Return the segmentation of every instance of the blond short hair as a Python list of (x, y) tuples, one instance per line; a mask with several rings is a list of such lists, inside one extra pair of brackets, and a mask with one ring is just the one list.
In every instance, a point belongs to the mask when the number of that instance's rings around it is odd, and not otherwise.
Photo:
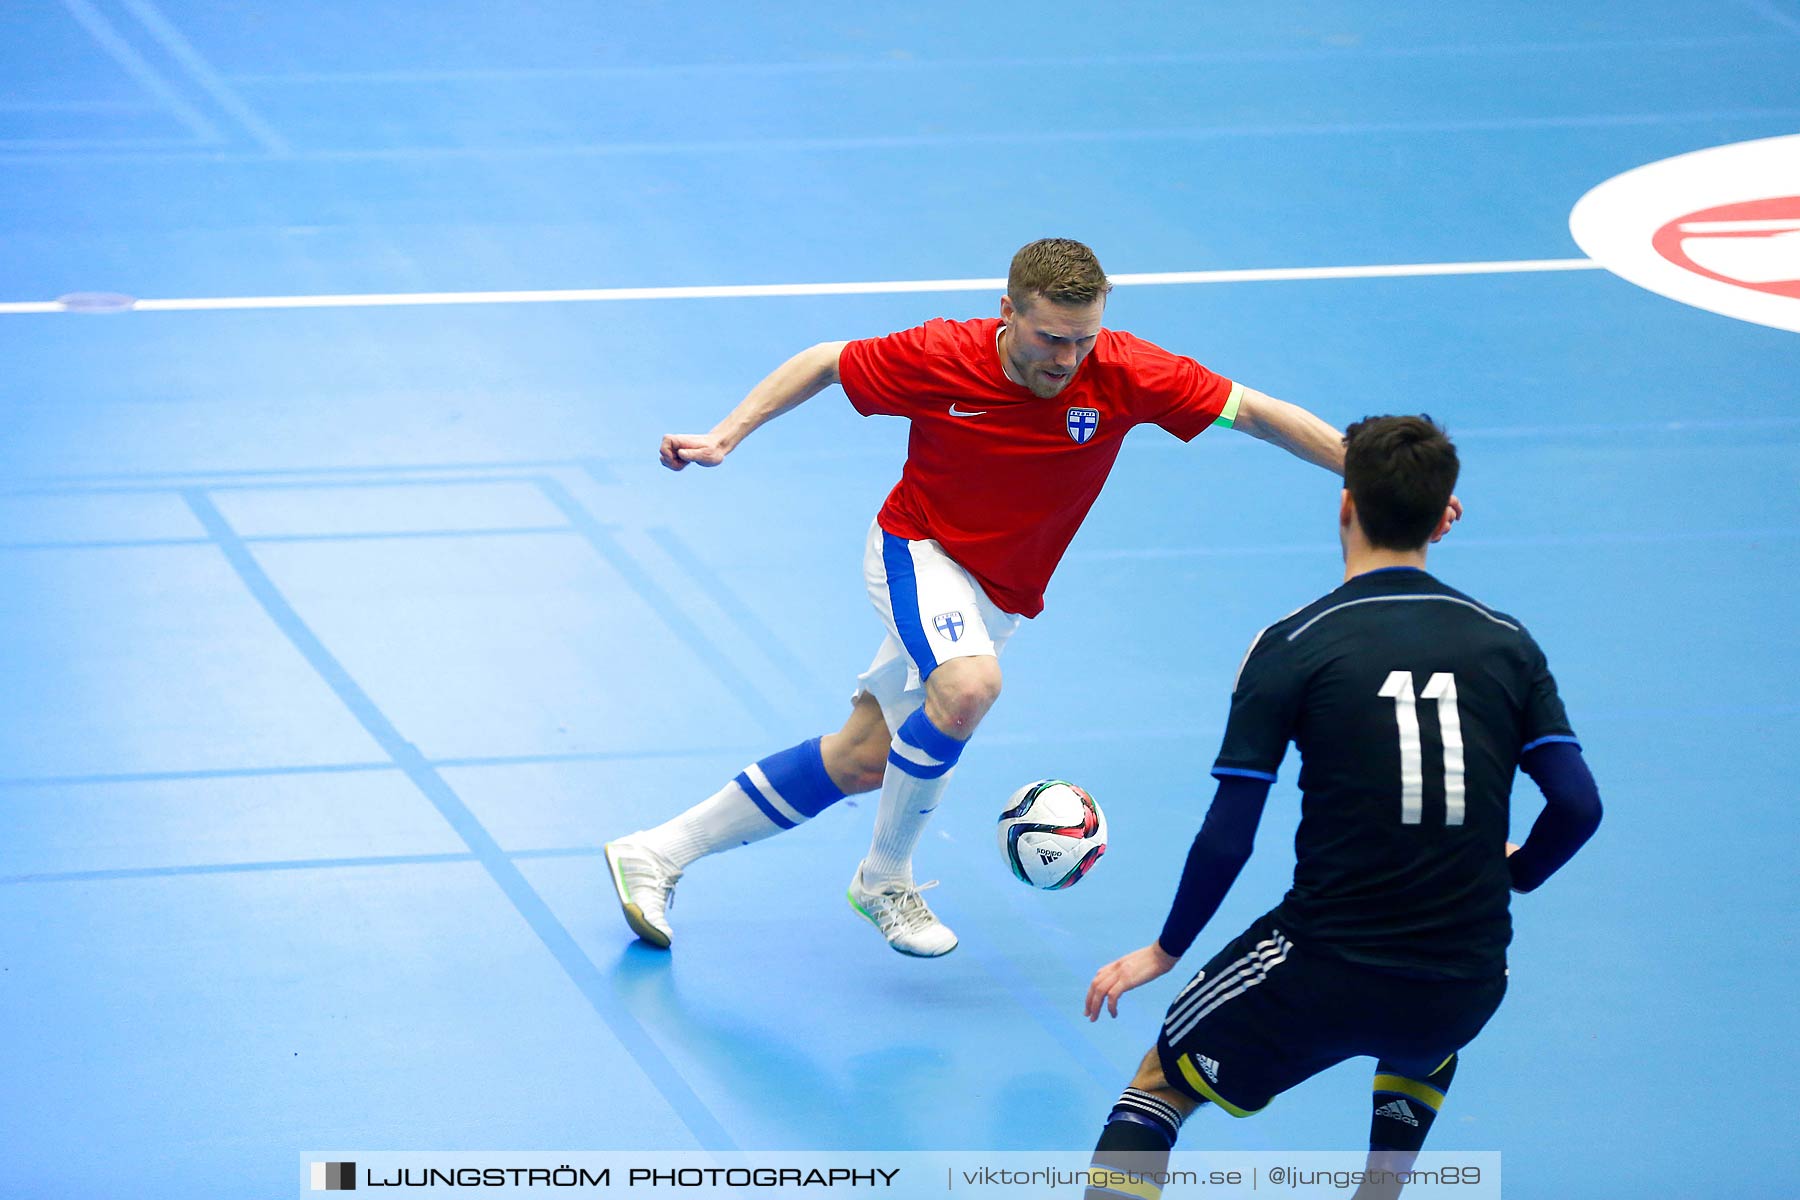
[(1056, 303), (1076, 306), (1088, 304), (1107, 295), (1112, 287), (1093, 251), (1083, 243), (1065, 238), (1045, 238), (1024, 246), (1014, 256), (1008, 274), (1007, 293), (1016, 307), (1026, 308), (1033, 297), (1042, 296)]

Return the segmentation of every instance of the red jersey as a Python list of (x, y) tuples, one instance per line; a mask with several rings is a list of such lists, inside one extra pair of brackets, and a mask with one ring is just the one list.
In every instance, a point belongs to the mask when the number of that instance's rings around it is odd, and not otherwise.
[(1126, 433), (1138, 423), (1153, 422), (1185, 441), (1209, 427), (1225, 408), (1234, 385), (1203, 366), (1127, 333), (1102, 329), (1094, 348), (1059, 396), (1044, 400), (1005, 376), (997, 346), (999, 318), (966, 321), (934, 320), (914, 329), (846, 344), (839, 360), (840, 382), (858, 413), (909, 417), (912, 426), (903, 473), (877, 517), (883, 530), (910, 540), (936, 539), (1004, 611), (1032, 618), (1042, 611), (1044, 587), (1110, 474)]

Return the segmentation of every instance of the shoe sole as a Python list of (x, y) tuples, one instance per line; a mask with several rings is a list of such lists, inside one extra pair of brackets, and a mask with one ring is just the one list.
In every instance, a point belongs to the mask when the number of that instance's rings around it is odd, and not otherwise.
[(656, 948), (667, 950), (671, 948), (671, 938), (646, 920), (640, 907), (632, 902), (615, 855), (613, 843), (606, 843), (603, 849), (609, 869), (609, 874), (627, 924), (639, 939)]
[[(890, 941), (889, 946), (897, 952), (910, 957), (926, 958), (941, 957), (950, 953), (960, 944), (959, 940), (953, 940), (951, 944), (943, 950), (935, 953), (924, 953), (905, 949)], [(851, 907), (864, 919), (879, 930), (879, 924), (858, 902), (852, 889), (847, 889), (846, 898)]]

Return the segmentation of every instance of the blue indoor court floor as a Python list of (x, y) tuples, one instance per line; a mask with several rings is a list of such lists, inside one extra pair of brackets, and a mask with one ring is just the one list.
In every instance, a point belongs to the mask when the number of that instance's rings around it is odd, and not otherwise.
[[(762, 429), (718, 471), (659, 468), (660, 435), (708, 428), (772, 367), (808, 344), (995, 312), (1012, 250), (1047, 234), (1086, 240), (1114, 274), (1440, 264), (1420, 273), (1122, 283), (1107, 320), (1343, 425), (1371, 412), (1430, 411), (1459, 441), (1467, 516), (1431, 556), (1440, 577), (1525, 621), (1546, 650), (1608, 807), (1597, 839), (1540, 892), (1516, 899), (1509, 998), (1464, 1060), (1431, 1148), (1502, 1151), (1509, 1199), (1800, 1195), (1795, 994), (1800, 753), (1800, 343), (1793, 332), (1676, 302), (1587, 262), (1568, 217), (1588, 189), (1644, 163), (1800, 130), (1800, 3), (1790, 0), (1463, 4), (733, 6), (695, 3), (6, 0), (0, 18), (0, 1196), (286, 1197), (302, 1149), (1085, 1149), (1190, 971), (1286, 889), (1299, 806), (1290, 755), (1246, 871), (1184, 965), (1091, 1026), (1080, 1011), (1094, 969), (1155, 935), (1206, 804), (1233, 671), (1253, 633), (1339, 581), (1335, 480), (1247, 437), (1136, 432), (1047, 597), (1006, 653), (1006, 692), (965, 757), (919, 857), (962, 947), (941, 961), (893, 955), (843, 901), (874, 807), (847, 801), (798, 832), (697, 864), (681, 887), (673, 956), (634, 945), (607, 884), (602, 842), (675, 814), (766, 753), (835, 727), (881, 633), (860, 579), (862, 539), (904, 456), (904, 423), (858, 417), (835, 388)], [(993, 848), (992, 819), (1015, 786), (1047, 775), (1083, 782), (1107, 808), (1110, 851), (1078, 889), (1040, 895), (1011, 880)], [(1246, 1122), (1202, 1111), (1184, 1148), (1355, 1149), (1368, 1132), (1368, 1063), (1333, 1069)], [(1521, 780), (1514, 841), (1540, 809)]]

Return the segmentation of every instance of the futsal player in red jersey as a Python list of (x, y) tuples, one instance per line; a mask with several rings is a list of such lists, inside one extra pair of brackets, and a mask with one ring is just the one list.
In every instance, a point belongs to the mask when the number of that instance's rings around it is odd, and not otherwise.
[(1344, 451), (1340, 431), (1305, 410), (1214, 374), (1199, 363), (1102, 324), (1109, 283), (1092, 250), (1066, 238), (1028, 244), (1013, 258), (998, 320), (935, 321), (881, 338), (819, 344), (794, 356), (755, 387), (710, 433), (665, 435), (659, 453), (665, 467), (718, 466), (754, 429), (837, 383), (862, 415), (905, 416), (912, 424), (903, 474), (870, 528), (863, 567), (869, 594), (887, 634), (870, 667), (859, 678), (850, 716), (841, 729), (771, 755), (747, 767), (712, 796), (661, 825), (610, 842), (604, 852), (629, 927), (646, 943), (667, 949), (673, 942), (667, 904), (684, 870), (700, 857), (792, 829), (847, 795), (882, 790), (871, 847), (849, 882), (849, 901), (900, 953), (929, 958), (952, 951), (958, 939), (928, 908), (911, 876), (913, 851), (965, 746), (1002, 689), (998, 655), (1023, 621), (1042, 612), (1044, 588), (1115, 463), (1124, 435), (1137, 424), (1157, 424), (1185, 442), (1215, 424), (1237, 429), (1341, 475)]

